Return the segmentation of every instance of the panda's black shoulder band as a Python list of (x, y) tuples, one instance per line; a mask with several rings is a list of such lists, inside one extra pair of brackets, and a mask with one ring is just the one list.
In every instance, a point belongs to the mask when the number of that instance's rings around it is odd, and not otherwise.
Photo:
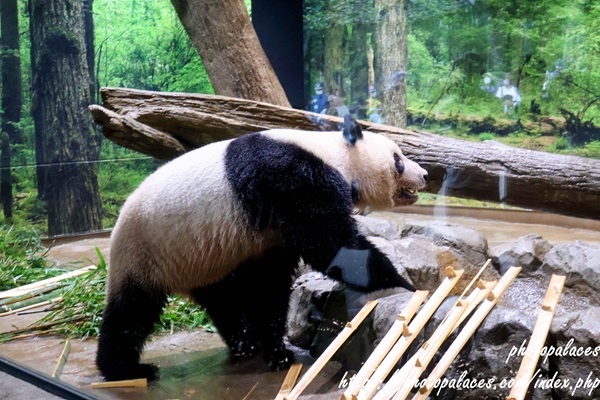
[(353, 145), (359, 140), (363, 138), (362, 129), (359, 123), (353, 118), (348, 114), (344, 118), (344, 124), (343, 135), (347, 142)]

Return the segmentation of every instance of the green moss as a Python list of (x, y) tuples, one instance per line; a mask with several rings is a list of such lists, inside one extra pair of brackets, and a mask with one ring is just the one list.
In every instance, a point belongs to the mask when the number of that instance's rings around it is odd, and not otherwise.
[(46, 37), (44, 45), (44, 56), (47, 57), (53, 58), (53, 54), (57, 56), (65, 54), (77, 54), (82, 51), (80, 38), (75, 33), (71, 32), (65, 28), (61, 28), (55, 27), (56, 28), (51, 28)]

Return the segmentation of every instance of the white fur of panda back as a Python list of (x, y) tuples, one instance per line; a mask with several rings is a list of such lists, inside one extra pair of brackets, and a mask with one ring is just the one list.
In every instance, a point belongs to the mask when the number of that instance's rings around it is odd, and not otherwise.
[(154, 285), (167, 292), (185, 293), (194, 288), (203, 286), (220, 280), (246, 259), (259, 255), (273, 244), (274, 238), (267, 235), (257, 235), (248, 225), (246, 217), (225, 176), (224, 156), (230, 140), (211, 144), (185, 154), (161, 167), (147, 178), (129, 197), (125, 203), (111, 236), (109, 288), (132, 277), (138, 281)]

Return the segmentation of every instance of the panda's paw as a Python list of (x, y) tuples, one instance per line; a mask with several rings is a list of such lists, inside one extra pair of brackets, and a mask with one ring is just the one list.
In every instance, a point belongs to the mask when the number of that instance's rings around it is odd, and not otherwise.
[(157, 380), (159, 376), (159, 368), (153, 364), (133, 364), (131, 365), (122, 365), (118, 368), (114, 369), (103, 369), (102, 373), (106, 381), (115, 381), (124, 380), (145, 378), (149, 381)]
[(257, 342), (250, 340), (245, 340), (241, 339), (234, 343), (230, 348), (231, 356), (239, 358), (251, 358), (259, 354), (259, 347)]
[(294, 356), (293, 352), (283, 347), (284, 348), (277, 349), (271, 352), (266, 358), (269, 368), (274, 371), (286, 370), (290, 368), (294, 361)]
[(137, 377), (133, 379), (141, 378), (145, 378), (149, 381), (157, 380), (159, 377), (159, 369), (156, 365), (152, 364), (138, 364), (135, 369), (135, 373)]

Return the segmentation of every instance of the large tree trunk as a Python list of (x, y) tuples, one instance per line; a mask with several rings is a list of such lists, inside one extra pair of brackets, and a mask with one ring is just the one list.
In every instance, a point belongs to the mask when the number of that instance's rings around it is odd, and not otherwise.
[(243, 0), (171, 0), (183, 25), (202, 59), (216, 94), (266, 102), (289, 107), (289, 102), (281, 85), (260, 43), (252, 24)]
[(323, 81), (325, 88), (325, 93), (342, 98), (346, 97), (346, 91), (344, 87), (344, 52), (346, 36), (346, 28), (335, 16), (341, 8), (341, 0), (328, 0), (327, 5), (329, 18), (333, 21), (325, 31), (324, 38), (324, 61), (323, 70), (324, 76)]
[[(538, 152), (511, 147), (492, 142), (468, 142), (431, 134), (360, 121), (363, 128), (386, 135), (398, 143), (406, 155), (421, 164), (430, 174), (428, 192), (438, 193), (443, 186), (446, 195), (492, 201), (501, 201), (505, 204), (587, 218), (600, 219), (600, 160)], [(104, 107), (117, 113), (111, 113), (99, 105), (91, 108), (96, 121), (104, 125), (103, 133), (110, 139), (124, 146), (166, 160), (182, 154), (190, 148), (200, 147), (213, 141), (237, 137), (246, 133), (275, 128), (290, 128), (310, 130), (337, 130), (341, 125), (341, 118), (321, 115), (318, 124), (314, 124), (314, 113), (250, 101), (218, 96), (166, 93), (117, 88), (105, 88), (101, 90)], [(160, 131), (159, 137), (154, 137), (154, 131)]]
[(95, 57), (94, 33), (93, 10), (93, 0), (83, 0), (83, 12), (85, 36), (86, 54), (86, 58), (89, 74), (89, 79), (90, 101), (94, 102), (96, 95)]
[(0, 194), (5, 218), (12, 218), (12, 190), (11, 167), (11, 145), (15, 143), (22, 143), (23, 139), (21, 131), (18, 126), (23, 103), (21, 74), (19, 33), (17, 0), (0, 0), (1, 32), (0, 37), (2, 91), (1, 96), (2, 120), (0, 128)]
[(407, 55), (407, 14), (408, 0), (375, 0), (375, 12), (378, 17), (376, 34), (379, 65), (383, 98), (382, 107), (383, 119), (387, 125), (405, 128), (406, 124), (406, 93)]
[(359, 21), (353, 28), (352, 35), (349, 47), (349, 63), (351, 66), (352, 75), (351, 76), (351, 94), (352, 100), (357, 101), (361, 99), (366, 102), (368, 95), (368, 75), (369, 71), (367, 55), (368, 54), (367, 45), (367, 32), (368, 34), (367, 24)]
[(82, 2), (66, 0), (47, 0), (43, 1), (30, 1), (30, 24), (32, 71), (32, 111), (36, 132), (36, 147), (38, 163), (38, 176), (42, 185), (42, 196), (47, 202), (49, 236), (68, 233), (94, 231), (102, 228), (100, 196), (97, 179), (97, 163), (99, 148), (99, 135), (95, 133), (91, 118), (85, 110), (90, 103), (89, 74), (86, 56), (84, 21)]

